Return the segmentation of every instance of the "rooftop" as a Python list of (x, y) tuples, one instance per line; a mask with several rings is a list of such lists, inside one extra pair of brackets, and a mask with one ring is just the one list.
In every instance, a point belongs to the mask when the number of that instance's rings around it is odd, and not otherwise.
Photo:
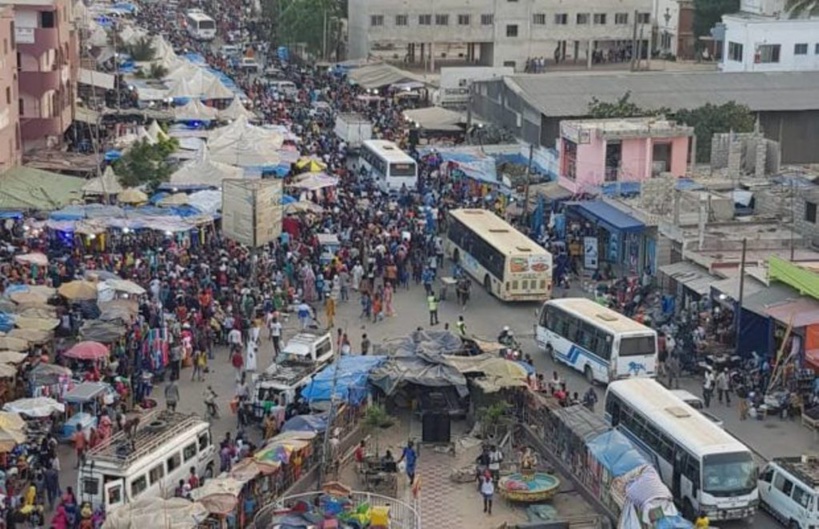
[(644, 108), (677, 110), (702, 106), (708, 103), (721, 104), (733, 101), (747, 105), (751, 111), (794, 111), (819, 109), (819, 71), (799, 72), (736, 72), (653, 72), (621, 73), (601, 72), (532, 74), (503, 77), (503, 81), (509, 89), (517, 93), (532, 106), (551, 117), (581, 117), (587, 115), (592, 98), (605, 102), (614, 102), (630, 92), (630, 101)]
[(679, 124), (675, 121), (662, 118), (646, 117), (647, 118), (570, 120), (561, 122), (561, 131), (568, 130), (586, 130), (593, 129), (602, 139), (620, 139), (654, 137), (668, 137), (693, 136), (694, 128)]

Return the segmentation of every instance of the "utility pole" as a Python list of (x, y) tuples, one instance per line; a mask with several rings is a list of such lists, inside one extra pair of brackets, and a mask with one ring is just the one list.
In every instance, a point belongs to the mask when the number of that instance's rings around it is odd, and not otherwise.
[(633, 30), (632, 41), (632, 52), (631, 63), (630, 68), (632, 72), (636, 70), (637, 45), (638, 27), (637, 21), (638, 17), (638, 12), (636, 9), (634, 12)]
[[(335, 351), (333, 378), (331, 387), (330, 404), (330, 409), (328, 413), (327, 422), (322, 443), (321, 463), (319, 467), (319, 477), (316, 489), (320, 490), (325, 479), (328, 466), (332, 461), (329, 453), (330, 449), (330, 440), (337, 407), (337, 390), (341, 353), (340, 349)], [(348, 326), (346, 320), (344, 323), (344, 332), (346, 333)]]
[(790, 211), (791, 215), (790, 222), (790, 261), (793, 262), (795, 258), (795, 212), (794, 208), (795, 202), (795, 183), (793, 179), (791, 179), (790, 186)]
[(529, 149), (529, 154), (527, 167), (525, 175), (525, 188), (524, 199), (523, 218), (524, 222), (528, 223), (529, 201), (530, 192), (531, 174), (533, 164), (534, 144), (530, 144)]
[(744, 293), (745, 273), (746, 261), (747, 239), (743, 237), (741, 256), (739, 282), (739, 294), (735, 311), (736, 330), (735, 339), (735, 351), (737, 355), (739, 353), (741, 330), (741, 321), (742, 307), (744, 299)]
[(326, 7), (323, 12), (323, 22), (322, 45), (322, 61), (326, 60), (327, 54), (327, 39), (328, 23), (327, 12)]

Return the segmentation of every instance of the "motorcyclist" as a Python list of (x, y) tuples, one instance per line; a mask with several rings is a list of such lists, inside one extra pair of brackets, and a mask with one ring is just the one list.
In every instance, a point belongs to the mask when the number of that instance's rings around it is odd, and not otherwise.
[(215, 400), (218, 396), (209, 384), (203, 392), (204, 401), (206, 405), (206, 410), (208, 418), (219, 418), (219, 412), (218, 405)]
[(497, 341), (501, 344), (509, 347), (513, 345), (514, 339), (513, 335), (509, 327), (510, 326), (504, 326), (501, 332), (498, 337)]

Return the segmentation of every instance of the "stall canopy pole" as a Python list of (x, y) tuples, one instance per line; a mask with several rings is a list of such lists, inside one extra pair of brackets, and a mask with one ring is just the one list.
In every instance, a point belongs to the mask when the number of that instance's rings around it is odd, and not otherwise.
[(534, 149), (534, 144), (530, 144), (528, 162), (526, 170), (524, 205), (523, 206), (523, 223), (524, 227), (528, 223), (529, 201), (530, 191), (531, 175), (533, 163)]
[(735, 316), (736, 325), (735, 334), (735, 353), (739, 355), (740, 348), (741, 326), (742, 304), (743, 306), (746, 259), (747, 239), (743, 238), (742, 243), (739, 284), (739, 293)]

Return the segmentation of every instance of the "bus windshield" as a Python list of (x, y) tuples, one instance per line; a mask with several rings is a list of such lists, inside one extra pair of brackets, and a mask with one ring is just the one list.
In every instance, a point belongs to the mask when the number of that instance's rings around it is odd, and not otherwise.
[(718, 496), (730, 496), (750, 493), (756, 487), (757, 473), (756, 465), (750, 453), (746, 452), (737, 452), (724, 454), (706, 455), (703, 459), (703, 492)]
[(622, 338), (619, 349), (619, 357), (641, 356), (654, 355), (656, 350), (656, 343), (653, 335), (647, 336), (627, 336)]
[(390, 167), (390, 172), (391, 176), (398, 177), (416, 177), (416, 165), (409, 163), (392, 163)]
[(198, 22), (198, 28), (202, 30), (206, 30), (215, 29), (215, 22), (210, 20), (202, 20)]

